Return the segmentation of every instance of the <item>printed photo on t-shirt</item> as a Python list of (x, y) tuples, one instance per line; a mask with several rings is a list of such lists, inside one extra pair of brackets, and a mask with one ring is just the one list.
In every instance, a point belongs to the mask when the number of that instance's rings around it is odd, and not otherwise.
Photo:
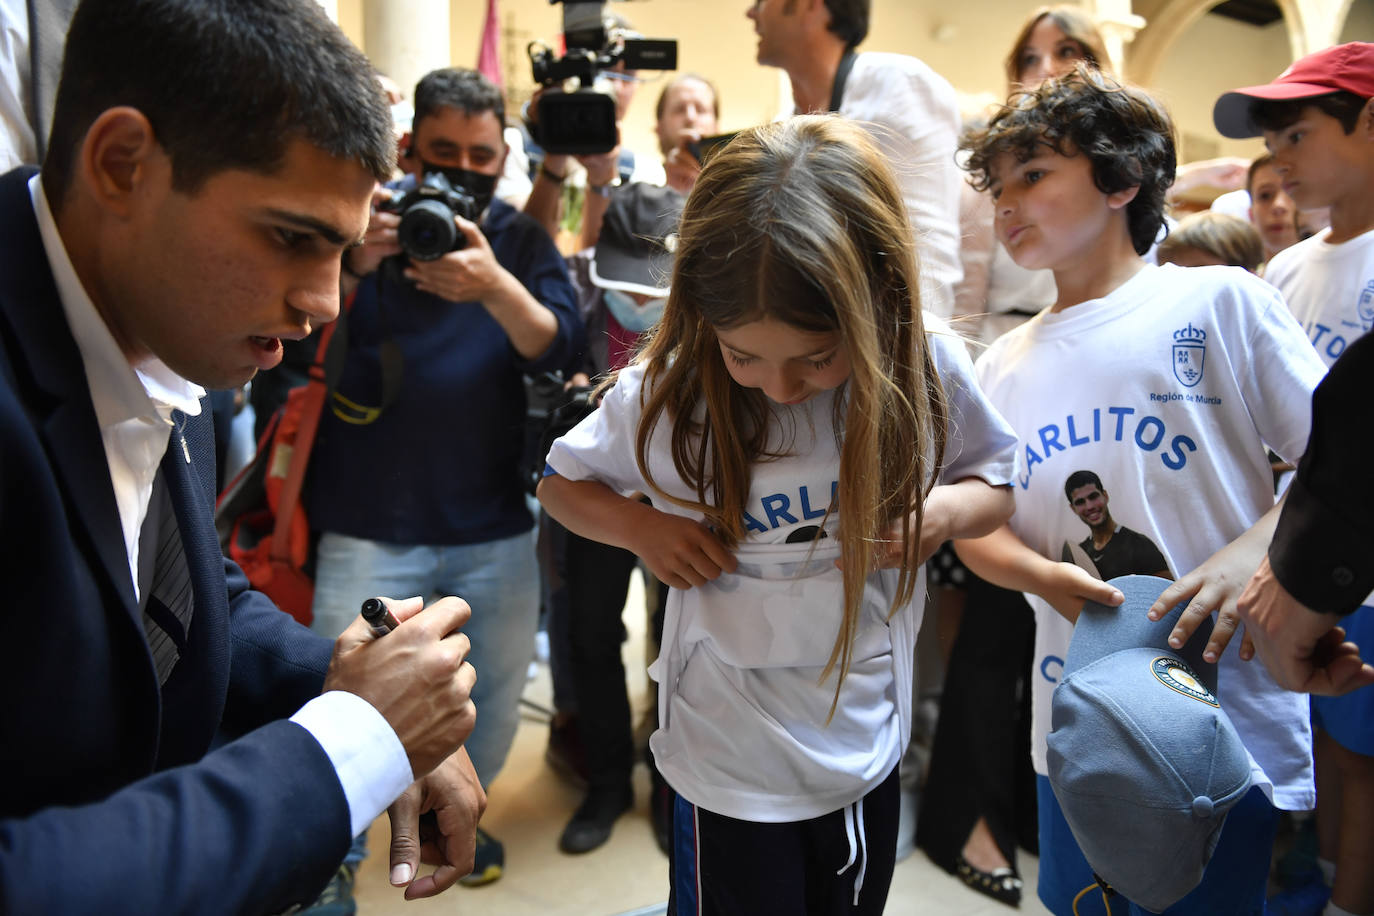
[(1175, 579), (1162, 553), (1150, 538), (1119, 523), (1113, 518), (1109, 508), (1109, 495), (1099, 476), (1091, 470), (1078, 470), (1065, 479), (1064, 491), (1070, 508), (1090, 531), (1083, 541), (1065, 540), (1060, 559), (1079, 566), (1103, 581), (1126, 575), (1151, 575), (1169, 579)]

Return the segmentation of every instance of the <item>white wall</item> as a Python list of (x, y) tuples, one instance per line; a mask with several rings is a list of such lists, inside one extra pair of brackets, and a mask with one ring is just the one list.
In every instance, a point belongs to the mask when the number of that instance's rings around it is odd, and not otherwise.
[(1279, 74), (1291, 61), (1286, 29), (1281, 21), (1261, 28), (1212, 15), (1205, 15), (1180, 36), (1164, 58), (1154, 89), (1170, 108), (1180, 132), (1204, 138), (1216, 144), (1216, 154), (1254, 157), (1264, 152), (1260, 140), (1229, 140), (1218, 135), (1212, 125), (1212, 109), (1218, 97), (1226, 91), (1243, 86), (1266, 83)]

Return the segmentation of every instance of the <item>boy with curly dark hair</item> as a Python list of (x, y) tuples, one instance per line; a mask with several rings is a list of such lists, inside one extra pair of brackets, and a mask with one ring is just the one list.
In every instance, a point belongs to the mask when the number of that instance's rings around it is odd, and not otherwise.
[[(1000, 586), (1026, 591), (1038, 619), (1033, 667), (1033, 754), (1040, 799), (1040, 897), (1053, 913), (1068, 914), (1096, 881), (1049, 786), (1047, 760), (1051, 692), (1059, 680), (1083, 593), (1082, 569), (1057, 561), (1064, 542), (1081, 538), (1081, 522), (1063, 499), (1063, 484), (1081, 467), (1112, 481), (1112, 517), (1157, 544), (1171, 570), (1186, 571), (1150, 611), (1155, 620), (1182, 600), (1189, 603), (1169, 641), (1179, 647), (1203, 617), (1221, 611), (1203, 658), (1217, 664), (1226, 709), (1252, 758), (1251, 787), (1227, 815), (1197, 829), (1220, 829), (1220, 838), (1199, 883), (1166, 912), (1221, 914), (1262, 912), (1277, 809), (1304, 809), (1312, 803), (1311, 740), (1304, 699), (1281, 689), (1260, 666), (1244, 662), (1240, 644), (1227, 650), (1240, 589), (1258, 565), (1277, 515), (1264, 443), (1288, 458), (1301, 454), (1310, 422), (1310, 395), (1325, 370), (1277, 291), (1241, 268), (1156, 266), (1142, 260), (1162, 225), (1165, 192), (1173, 180), (1176, 160), (1172, 122), (1163, 107), (1146, 93), (1082, 68), (1015, 96), (987, 124), (962, 140), (974, 184), (992, 191), (997, 235), (1018, 265), (1053, 270), (1059, 297), (1051, 307), (994, 343), (977, 362), (980, 384), (1020, 436), (1015, 517), (987, 539), (955, 543), (970, 570)], [(1150, 875), (1175, 874), (1182, 865), (1162, 849)], [(1133, 824), (1113, 825), (1127, 837)]]

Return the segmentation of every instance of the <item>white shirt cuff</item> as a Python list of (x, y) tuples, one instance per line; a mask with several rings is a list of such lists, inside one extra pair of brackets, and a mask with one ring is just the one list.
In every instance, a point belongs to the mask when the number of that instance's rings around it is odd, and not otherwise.
[(343, 691), (330, 691), (310, 700), (289, 719), (309, 731), (328, 755), (339, 779), (349, 806), (352, 836), (363, 834), (375, 819), (414, 781), (408, 757), (402, 744), (383, 716), (369, 702), (354, 694)]

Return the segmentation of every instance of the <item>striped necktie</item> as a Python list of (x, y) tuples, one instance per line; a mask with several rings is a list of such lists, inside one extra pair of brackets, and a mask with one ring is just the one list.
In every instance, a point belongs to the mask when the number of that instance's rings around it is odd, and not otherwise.
[(140, 533), (139, 579), (140, 583), (140, 608), (146, 637), (158, 674), (159, 686), (164, 685), (186, 646), (194, 605), (191, 579), (175, 511), (160, 466), (155, 477), (147, 516)]

